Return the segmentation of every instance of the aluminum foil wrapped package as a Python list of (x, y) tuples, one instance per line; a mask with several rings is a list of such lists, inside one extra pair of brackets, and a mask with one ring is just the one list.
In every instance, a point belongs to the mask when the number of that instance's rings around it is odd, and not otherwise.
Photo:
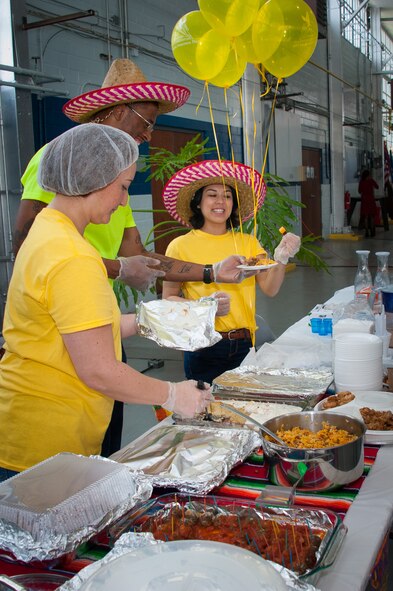
[(213, 380), (212, 394), (223, 395), (238, 393), (253, 393), (262, 399), (282, 401), (290, 400), (304, 402), (312, 406), (322, 398), (333, 379), (333, 373), (328, 369), (287, 369), (281, 368), (277, 369), (261, 368), (253, 366), (242, 366), (233, 370), (227, 371)]
[(218, 429), (184, 425), (170, 425), (158, 427), (111, 456), (113, 460), (126, 464), (132, 470), (142, 470), (153, 486), (176, 488), (180, 491), (191, 494), (205, 494), (222, 482), (235, 464), (241, 461), (262, 444), (260, 434), (250, 430), (232, 429)]
[(211, 346), (218, 342), (222, 337), (215, 329), (215, 317), (217, 309), (217, 301), (213, 298), (206, 298), (202, 300), (186, 301), (157, 300), (145, 303), (141, 302), (137, 308), (138, 333), (142, 336), (155, 341), (158, 345), (179, 350), (192, 351)]
[(13, 553), (18, 560), (29, 562), (35, 560), (43, 561), (56, 558), (75, 549), (81, 543), (87, 540), (117, 519), (137, 503), (150, 497), (153, 488), (143, 475), (132, 474), (124, 467), (113, 461), (100, 457), (88, 457), (67, 453), (61, 453), (40, 463), (0, 484), (0, 547)]
[[(75, 577), (58, 588), (58, 591), (105, 591), (110, 588), (120, 591), (131, 588), (130, 581), (140, 588), (163, 591), (174, 591), (191, 587), (196, 583), (199, 588), (213, 588), (219, 591), (230, 591), (237, 590), (238, 581), (233, 581), (231, 586), (224, 580), (225, 576), (231, 577), (231, 573), (225, 573), (222, 577), (223, 586), (220, 585), (220, 556), (228, 552), (228, 546), (212, 542), (208, 543), (193, 541), (163, 543), (157, 548), (158, 542), (148, 534), (125, 534), (118, 541), (113, 549), (101, 560), (84, 568)], [(266, 571), (266, 580), (259, 580), (256, 587), (252, 587), (253, 591), (318, 591), (315, 587), (301, 580), (290, 571), (272, 562), (250, 555), (248, 567), (253, 570), (255, 559)], [(273, 571), (280, 575), (271, 583)], [(200, 553), (212, 553), (210, 560)], [(236, 560), (232, 560), (234, 573), (237, 569)], [(241, 588), (250, 589), (245, 580)], [(219, 580), (211, 582), (212, 575)], [(237, 551), (234, 547), (231, 551), (235, 555)], [(203, 579), (205, 575), (207, 578), (205, 587)], [(176, 565), (172, 572), (171, 564)]]

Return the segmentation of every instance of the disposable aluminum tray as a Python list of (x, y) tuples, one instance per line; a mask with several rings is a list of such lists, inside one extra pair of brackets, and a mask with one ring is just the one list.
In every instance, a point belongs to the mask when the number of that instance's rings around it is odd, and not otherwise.
[[(221, 400), (230, 405), (234, 402), (255, 402), (262, 405), (269, 404), (273, 409), (274, 405), (279, 405), (279, 411), (264, 417), (262, 411), (258, 415), (246, 412), (262, 423), (274, 416), (291, 412), (291, 407), (296, 411), (301, 411), (308, 408), (308, 402), (304, 400), (300, 401), (290, 400), (280, 400), (274, 399), (270, 400), (267, 396), (261, 399), (261, 396), (257, 394), (238, 392), (219, 392), (215, 394), (215, 401)], [(231, 420), (231, 418), (223, 418), (208, 411), (198, 415), (190, 419), (186, 419), (174, 414), (172, 416), (174, 423), (216, 428), (228, 429), (232, 428), (241, 429), (252, 429), (258, 431), (258, 427), (250, 422), (246, 422), (242, 423)]]
[[(122, 534), (129, 532), (155, 532), (156, 537), (165, 542), (182, 539), (194, 539), (215, 540), (219, 535), (220, 541), (240, 546), (290, 569), (302, 578), (314, 575), (321, 570), (332, 565), (347, 531), (340, 517), (332, 511), (310, 508), (284, 507), (266, 507), (254, 501), (237, 498), (230, 499), (217, 496), (198, 497), (175, 494), (168, 494), (150, 500), (137, 506), (109, 528), (109, 537), (111, 546)], [(307, 542), (309, 553), (314, 559), (307, 564), (302, 561), (301, 552)], [(225, 516), (229, 516), (229, 520), (225, 522)], [(319, 545), (315, 543), (316, 537)]]
[(333, 380), (333, 373), (328, 370), (304, 369), (269, 369), (250, 366), (243, 366), (222, 374), (213, 380), (212, 392), (214, 396), (255, 396), (259, 399), (281, 402), (288, 401), (303, 403), (305, 408), (312, 408), (324, 395)]
[(192, 494), (205, 494), (225, 480), (226, 476), (233, 467), (261, 445), (262, 441), (260, 435), (253, 431), (244, 429), (215, 429), (184, 425), (160, 425), (153, 429), (111, 456), (113, 460), (125, 464), (131, 471), (142, 471), (146, 479), (154, 486), (175, 488), (182, 492)]
[(152, 490), (151, 485), (142, 478), (131, 474), (125, 467), (105, 458), (97, 457), (86, 457), (69, 453), (61, 453), (42, 462), (0, 484), (0, 548), (12, 552), (17, 559), (25, 562), (50, 560), (73, 550), (80, 544), (117, 519), (137, 503), (150, 497)]

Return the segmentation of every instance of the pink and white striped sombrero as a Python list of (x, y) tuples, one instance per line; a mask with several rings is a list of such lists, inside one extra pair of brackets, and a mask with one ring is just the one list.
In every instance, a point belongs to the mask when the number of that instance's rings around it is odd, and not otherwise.
[(192, 215), (190, 204), (192, 198), (197, 190), (202, 187), (213, 184), (222, 183), (234, 187), (237, 192), (241, 223), (254, 216), (254, 212), (262, 206), (266, 193), (266, 185), (260, 174), (254, 169), (238, 162), (213, 160), (206, 160), (188, 166), (175, 173), (166, 184), (163, 191), (163, 201), (166, 208), (172, 217), (186, 226), (190, 226), (189, 221)]
[(118, 104), (136, 102), (158, 102), (158, 114), (171, 112), (180, 107), (187, 101), (190, 95), (189, 89), (183, 86), (160, 82), (148, 82), (139, 67), (129, 59), (117, 59), (112, 62), (101, 88), (87, 92), (68, 101), (63, 108), (64, 114), (72, 120), (80, 123), (89, 121), (93, 115), (104, 109)]

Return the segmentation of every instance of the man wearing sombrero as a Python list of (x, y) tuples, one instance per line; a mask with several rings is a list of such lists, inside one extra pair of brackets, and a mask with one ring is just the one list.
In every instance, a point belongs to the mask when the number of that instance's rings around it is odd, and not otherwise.
[(263, 248), (255, 237), (235, 230), (236, 226), (253, 216), (263, 202), (266, 191), (265, 183), (257, 171), (240, 163), (214, 160), (207, 160), (188, 166), (174, 175), (165, 186), (163, 196), (165, 207), (176, 220), (191, 228), (190, 232), (174, 239), (167, 248), (167, 254), (183, 260), (207, 261), (212, 264), (229, 253), (235, 252), (249, 259), (259, 259), (251, 262), (261, 270), (257, 275), (244, 280), (241, 286), (233, 284), (220, 286), (216, 283), (205, 284), (200, 281), (163, 281), (163, 297), (176, 300), (183, 298), (193, 300), (203, 297), (213, 297), (217, 300), (216, 329), (224, 338), (213, 346), (184, 354), (185, 377), (212, 383), (214, 378), (226, 371), (238, 367), (252, 346), (256, 329), (255, 316), (255, 284), (257, 283), (264, 294), (271, 297), (277, 294), (284, 279), (286, 262), (299, 251), (300, 238), (287, 232), (274, 252), (274, 260), (269, 260)]
[[(63, 108), (65, 115), (77, 123), (92, 122), (108, 125), (129, 133), (139, 143), (149, 141), (157, 116), (162, 113), (167, 113), (180, 107), (189, 99), (190, 92), (186, 87), (160, 82), (148, 82), (139, 68), (129, 59), (116, 59), (112, 64), (100, 89), (87, 92), (68, 101)], [(90, 224), (84, 234), (85, 238), (95, 246), (102, 256), (110, 279), (119, 279), (131, 287), (144, 291), (152, 284), (156, 278), (164, 275), (172, 280), (186, 279), (210, 281), (214, 279), (223, 282), (241, 281), (245, 275), (237, 268), (239, 261), (237, 257), (218, 263), (214, 267), (174, 260), (161, 255), (147, 252), (144, 248), (130, 208), (120, 206), (112, 215), (109, 224), (96, 225)], [(43, 190), (37, 183), (38, 168), (45, 145), (33, 156), (22, 178), (24, 189), (16, 221), (14, 236), (14, 249), (16, 254), (27, 234), (37, 214), (52, 201), (54, 194)], [(115, 405), (114, 413), (120, 412), (119, 422), (114, 443), (107, 446), (104, 440), (103, 455), (108, 455), (119, 449), (121, 440), (122, 408), (120, 403)], [(160, 269), (155, 268), (161, 262)]]

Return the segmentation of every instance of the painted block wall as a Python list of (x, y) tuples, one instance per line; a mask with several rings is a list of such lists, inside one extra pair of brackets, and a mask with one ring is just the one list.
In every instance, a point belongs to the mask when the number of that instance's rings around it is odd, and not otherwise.
[[(114, 0), (80, 0), (77, 10), (95, 9), (97, 16), (68, 23), (63, 27), (45, 27), (28, 31), (31, 68), (36, 67), (51, 75), (64, 77), (64, 82), (49, 83), (51, 87), (60, 92), (67, 92), (69, 97), (100, 87), (108, 67), (108, 54), (113, 58), (125, 56), (119, 44), (122, 34), (117, 23), (122, 19), (121, 8), (125, 3)], [(175, 0), (165, 3), (160, 0), (127, 1), (128, 55), (144, 72), (149, 80), (168, 81), (189, 86), (192, 97), (182, 109), (159, 119), (159, 125), (199, 130), (211, 137), (211, 113), (203, 83), (190, 77), (181, 70), (173, 60), (170, 43), (171, 31), (179, 17), (190, 11), (198, 9), (196, 0)], [(286, 80), (286, 92), (303, 94), (293, 99), (293, 109), (301, 118), (301, 145), (322, 149), (322, 177), (324, 201), (333, 193), (330, 187), (329, 154), (331, 139), (329, 135), (329, 114), (327, 61), (328, 49), (326, 40), (320, 39), (311, 59), (319, 68), (310, 63)], [(210, 102), (224, 156), (229, 156), (226, 127), (229, 119), (236, 157), (241, 158), (243, 153), (241, 131), (242, 119), (237, 86), (226, 93), (221, 89), (209, 86)], [(370, 63), (344, 39), (342, 43), (343, 67), (342, 76), (352, 84), (369, 90), (370, 78)], [(54, 105), (56, 98), (48, 98), (37, 102), (37, 113), (41, 113), (38, 143), (44, 142), (46, 133), (58, 135), (67, 123)], [(348, 162), (353, 167), (356, 160), (361, 161), (366, 147), (370, 140), (365, 129), (353, 127), (343, 127), (345, 142), (352, 150)], [(29, 6), (29, 20), (72, 12), (69, 5), (51, 0), (34, 0), (34, 10)], [(370, 105), (360, 100), (358, 95), (344, 88), (343, 97), (345, 118), (368, 117)], [(137, 178), (136, 194), (146, 195), (146, 185)], [(330, 204), (326, 203), (322, 211), (330, 211)], [(345, 175), (351, 178), (356, 171), (351, 171)], [(328, 222), (323, 220), (324, 227), (328, 227)]]

